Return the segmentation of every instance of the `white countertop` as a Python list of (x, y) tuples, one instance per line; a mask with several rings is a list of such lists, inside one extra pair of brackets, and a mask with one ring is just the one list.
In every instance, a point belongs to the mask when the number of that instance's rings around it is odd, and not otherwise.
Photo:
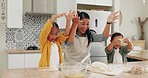
[(40, 53), (42, 51), (38, 50), (6, 50), (6, 53), (11, 54), (15, 54), (28, 53)]
[[(64, 78), (63, 73), (62, 75), (61, 71), (54, 72), (50, 72), (49, 69), (50, 68), (23, 68), (21, 69), (13, 69), (5, 70), (3, 74), (2, 73), (2, 78)], [(130, 73), (128, 73), (120, 72), (120, 73), (114, 76), (110, 76), (102, 74), (97, 73), (93, 73), (89, 75), (90, 76), (86, 78), (148, 78), (148, 73), (145, 73), (141, 75), (134, 75)], [(148, 65), (148, 61), (144, 61), (140, 62), (128, 62), (122, 66), (129, 66), (140, 65), (145, 66), (143, 65)], [(118, 64), (112, 64), (113, 67), (117, 65)], [(46, 69), (46, 71), (44, 70)], [(122, 71), (122, 68), (121, 69)]]

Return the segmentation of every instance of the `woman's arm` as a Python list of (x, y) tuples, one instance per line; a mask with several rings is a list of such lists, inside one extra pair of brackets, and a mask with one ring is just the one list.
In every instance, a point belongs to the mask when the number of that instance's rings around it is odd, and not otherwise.
[(115, 23), (115, 20), (119, 18), (119, 15), (117, 15), (118, 11), (117, 12), (113, 12), (108, 16), (107, 23), (104, 29), (103, 33), (104, 37), (108, 37), (110, 33), (110, 26), (114, 21)]
[(65, 36), (69, 35), (70, 29), (70, 25), (71, 21), (75, 16), (75, 11), (71, 12), (73, 11), (70, 11), (69, 14), (65, 15), (66, 19), (66, 27), (64, 33)]
[[(57, 38), (59, 39), (57, 39), (60, 43), (61, 44), (65, 41), (69, 35), (70, 31), (70, 24), (72, 19), (75, 18), (75, 11), (72, 12), (71, 10), (66, 16), (65, 14), (66, 22), (66, 27), (64, 33)], [(67, 36), (67, 37), (63, 37), (66, 36)], [(62, 35), (63, 35), (63, 36), (62, 37)]]
[(74, 41), (74, 39), (76, 32), (78, 24), (79, 20), (80, 21), (78, 17), (77, 17), (73, 19), (73, 21), (71, 29), (70, 34), (67, 40), (69, 43), (73, 43)]

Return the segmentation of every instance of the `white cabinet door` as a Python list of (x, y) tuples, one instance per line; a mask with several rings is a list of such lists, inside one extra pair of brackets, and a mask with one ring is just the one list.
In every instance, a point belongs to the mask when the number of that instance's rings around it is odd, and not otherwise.
[[(76, 1), (74, 0), (73, 1), (69, 0), (57, 0), (56, 5), (56, 12), (57, 14), (65, 12), (69, 12), (71, 10), (76, 10)], [(66, 26), (66, 18), (64, 17), (60, 17), (62, 18), (58, 18), (57, 21), (58, 24), (60, 28), (65, 28)], [(64, 4), (65, 5), (62, 4), (63, 2)]]
[(31, 9), (32, 5), (32, 0), (23, 0), (23, 14), (24, 16), (26, 12), (31, 12), (32, 8)]
[(95, 4), (96, 2), (96, 5), (105, 6), (112, 6), (112, 0), (96, 0)]
[(77, 4), (84, 4), (95, 5), (95, 1), (97, 0), (77, 0)]
[(24, 68), (24, 54), (9, 54), (8, 57), (8, 69), (20, 68)]
[(47, 13), (55, 14), (56, 13), (56, 9), (55, 4), (56, 6), (56, 1), (54, 0), (46, 0), (47, 3), (46, 4)]
[(77, 4), (82, 4), (93, 5), (106, 6), (112, 6), (112, 0), (77, 0)]
[(22, 23), (23, 9), (23, 0), (7, 0), (7, 27), (10, 28), (22, 28)]
[(38, 67), (39, 62), (41, 54), (39, 53), (31, 53), (29, 54), (25, 54), (25, 68)]

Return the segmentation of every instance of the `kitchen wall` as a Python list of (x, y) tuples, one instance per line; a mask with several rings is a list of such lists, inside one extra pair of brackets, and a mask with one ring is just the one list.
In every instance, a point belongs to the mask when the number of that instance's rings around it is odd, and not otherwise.
[[(144, 27), (145, 27), (145, 39), (147, 42), (146, 43), (146, 47), (148, 50), (148, 19), (147, 21)], [(147, 2), (144, 7), (144, 20), (147, 16), (148, 18), (148, 9), (147, 11), (148, 7), (148, 0), (147, 1)]]
[(6, 49), (27, 49), (27, 47), (32, 46), (37, 46), (39, 49), (39, 42), (38, 44), (39, 40), (38, 42), (40, 32), (45, 23), (49, 17), (50, 16), (40, 16), (26, 15), (28, 16), (24, 16), (23, 19), (23, 28), (6, 28)]
[(0, 78), (1, 78), (1, 77), (3, 70), (7, 69), (7, 64), (8, 66), (7, 61), (7, 54), (5, 52), (5, 46), (6, 36), (5, 32), (6, 34), (5, 29), (5, 24), (0, 23)]
[[(121, 0), (121, 4), (120, 4), (122, 16), (122, 19), (121, 24), (119, 30), (120, 28), (120, 32), (122, 32), (125, 36), (126, 37), (130, 38), (130, 40), (133, 35), (137, 35), (138, 37), (139, 40), (141, 34), (140, 33), (140, 27), (138, 21), (138, 17), (142, 17), (141, 18), (143, 21), (146, 17), (147, 16), (148, 18), (148, 10), (147, 12), (148, 6), (148, 0), (145, 5), (144, 7), (142, 1), (143, 0)], [(145, 31), (144, 29), (145, 33), (146, 47), (148, 50), (148, 35), (147, 37), (148, 29), (148, 20), (147, 22), (144, 27), (145, 27)]]

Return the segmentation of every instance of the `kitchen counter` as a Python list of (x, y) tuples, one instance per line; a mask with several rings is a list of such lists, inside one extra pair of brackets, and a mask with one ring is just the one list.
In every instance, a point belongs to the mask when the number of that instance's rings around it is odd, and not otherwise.
[(8, 55), (8, 69), (22, 68), (29, 67), (38, 67), (39, 59), (40, 61), (41, 54), (40, 50), (6, 50), (6, 52)]
[(22, 54), (27, 53), (40, 53), (42, 51), (38, 50), (6, 50), (6, 53), (11, 54), (21, 54), (24, 53)]
[[(2, 78), (64, 78), (63, 73), (62, 75), (61, 71), (53, 72), (49, 71), (49, 68), (23, 68), (19, 69), (11, 69), (7, 70), (3, 73)], [(86, 78), (146, 78), (148, 77), (148, 73), (146, 73), (146, 72), (141, 75), (134, 75), (130, 73), (126, 73), (122, 72), (122, 69), (122, 68), (126, 66), (131, 66), (138, 65), (145, 66), (145, 68), (148, 64), (148, 61), (144, 61), (140, 62), (127, 62), (127, 63), (122, 65), (121, 63), (122, 67), (120, 68), (121, 70), (121, 72), (118, 74), (114, 76), (110, 76), (102, 74), (97, 73), (93, 73), (89, 75), (90, 76)], [(114, 67), (119, 64), (110, 64)], [(117, 72), (119, 72), (118, 70)], [(48, 70), (45, 70), (46, 69)]]
[(127, 57), (135, 59), (144, 61), (148, 61), (148, 50), (136, 50), (138, 51), (133, 51), (129, 53), (128, 53)]

